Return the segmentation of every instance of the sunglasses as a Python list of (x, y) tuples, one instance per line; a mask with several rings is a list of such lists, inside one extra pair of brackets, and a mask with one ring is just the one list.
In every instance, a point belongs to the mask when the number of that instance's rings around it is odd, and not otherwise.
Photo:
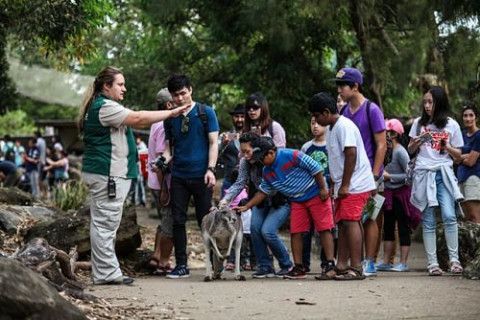
[(252, 110), (256, 111), (260, 109), (262, 107), (259, 105), (250, 105), (252, 106), (247, 106), (246, 109), (248, 111)]
[(181, 133), (186, 134), (184, 133), (188, 133), (189, 129), (189, 125), (188, 127), (189, 121), (189, 117), (187, 116), (183, 116), (182, 120), (181, 129)]

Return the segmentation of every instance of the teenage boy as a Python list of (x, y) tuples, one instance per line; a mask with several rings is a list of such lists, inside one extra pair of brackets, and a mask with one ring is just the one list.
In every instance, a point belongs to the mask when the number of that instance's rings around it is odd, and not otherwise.
[(332, 205), (320, 164), (299, 150), (287, 149), (277, 149), (271, 137), (260, 137), (253, 145), (253, 158), (264, 163), (262, 182), (259, 186), (259, 190), (249, 202), (243, 206), (237, 207), (236, 210), (243, 212), (261, 203), (267, 196), (277, 191), (283, 194), (291, 203), (291, 240), (292, 252), (295, 264), (283, 278), (290, 279), (303, 279), (307, 277), (302, 262), (302, 249), (303, 245), (302, 234), (310, 231), (311, 220), (319, 234), (322, 245), (325, 249), (328, 262), (324, 276), (332, 278), (335, 276), (334, 265), (334, 245), (332, 235), (330, 231), (333, 227)]
[(187, 266), (187, 256), (186, 252), (187, 240), (186, 229), (187, 211), (190, 198), (194, 198), (197, 222), (200, 227), (203, 218), (209, 211), (211, 207), (212, 192), (216, 182), (215, 175), (216, 171), (215, 167), (218, 154), (218, 140), (219, 124), (214, 110), (210, 107), (193, 101), (192, 96), (193, 89), (190, 81), (184, 74), (173, 74), (168, 81), (168, 89), (176, 106), (188, 106), (187, 111), (182, 115), (165, 122), (166, 144), (164, 155), (168, 164), (172, 160), (171, 175), (171, 203), (173, 223), (173, 234), (175, 251), (176, 267), (166, 277), (173, 279), (189, 277), (189, 270)]
[[(386, 130), (384, 116), (379, 106), (365, 98), (362, 87), (363, 83), (363, 78), (361, 72), (354, 68), (343, 68), (338, 71), (335, 79), (339, 96), (348, 103), (340, 112), (340, 114), (353, 121), (359, 129), (377, 187), (372, 193), (373, 196), (377, 191), (383, 192), (383, 163), (387, 148), (386, 141)], [(379, 246), (379, 229), (376, 221), (368, 219), (364, 222), (365, 238), (365, 259), (362, 263), (364, 267), (365, 275), (370, 276), (376, 275), (376, 271), (374, 262)]]
[[(329, 167), (331, 183), (331, 193), (334, 197), (335, 221), (338, 226), (338, 255), (336, 280), (361, 280), (365, 278), (361, 265), (362, 245), (362, 231), (360, 225), (360, 221), (363, 209), (369, 197), (371, 191), (376, 188), (375, 182), (359, 130), (352, 121), (338, 114), (334, 99), (326, 93), (318, 93), (310, 99), (308, 106), (309, 110), (319, 124), (330, 127), (327, 130), (327, 148), (329, 156)], [(350, 266), (347, 265), (350, 257)]]

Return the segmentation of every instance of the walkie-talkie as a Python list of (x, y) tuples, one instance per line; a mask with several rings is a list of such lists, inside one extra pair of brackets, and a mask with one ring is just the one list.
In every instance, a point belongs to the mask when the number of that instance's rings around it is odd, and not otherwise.
[(109, 177), (108, 182), (107, 188), (108, 196), (110, 199), (116, 198), (116, 186), (115, 182), (112, 177)]

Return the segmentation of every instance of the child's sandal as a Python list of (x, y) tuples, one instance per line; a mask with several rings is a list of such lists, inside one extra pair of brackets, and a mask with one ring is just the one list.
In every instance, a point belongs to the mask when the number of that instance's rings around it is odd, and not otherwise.
[(450, 265), (450, 273), (455, 274), (462, 274), (463, 272), (463, 268), (460, 263), (461, 262), (456, 261), (452, 261)]
[(441, 276), (443, 275), (443, 271), (441, 269), (438, 265), (431, 265), (433, 266), (429, 266), (428, 269), (429, 276)]

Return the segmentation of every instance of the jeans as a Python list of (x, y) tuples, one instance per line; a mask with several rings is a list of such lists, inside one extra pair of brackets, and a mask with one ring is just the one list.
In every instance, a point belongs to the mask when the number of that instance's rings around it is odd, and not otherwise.
[(279, 228), (285, 223), (290, 213), (290, 204), (285, 204), (285, 205), (275, 208), (266, 205), (262, 208), (254, 207), (252, 209), (251, 226), (251, 237), (254, 251), (257, 261), (258, 270), (269, 271), (274, 271), (272, 263), (269, 257), (268, 246), (279, 262), (280, 268), (288, 268), (293, 265), (288, 252), (278, 233)]
[(39, 173), (37, 170), (33, 170), (27, 173), (30, 181), (31, 187), (31, 192), (35, 199), (37, 199), (40, 197), (39, 188)]
[[(450, 262), (459, 261), (458, 254), (458, 233), (457, 220), (455, 212), (455, 200), (446, 188), (443, 182), (441, 173), (439, 170), (436, 174), (437, 198), (440, 206), (446, 241), (449, 254), (449, 258)], [(423, 238), (428, 260), (428, 265), (438, 265), (436, 250), (436, 220), (434, 207), (428, 207), (423, 212)]]
[(209, 211), (211, 207), (212, 189), (207, 188), (207, 186), (204, 182), (204, 178), (192, 179), (183, 179), (176, 177), (172, 177), (171, 184), (171, 203), (173, 223), (173, 235), (175, 251), (176, 265), (187, 265), (187, 256), (186, 251), (187, 241), (186, 228), (185, 224), (187, 219), (187, 213), (189, 201), (192, 195), (194, 199), (196, 216), (198, 225), (201, 226), (202, 219)]

